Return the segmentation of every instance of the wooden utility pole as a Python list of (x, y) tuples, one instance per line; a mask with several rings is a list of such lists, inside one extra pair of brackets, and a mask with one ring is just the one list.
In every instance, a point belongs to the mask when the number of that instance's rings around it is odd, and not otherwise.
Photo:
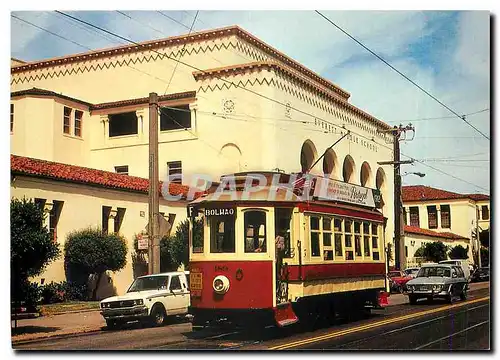
[(394, 143), (393, 150), (393, 161), (386, 161), (378, 162), (379, 165), (394, 165), (394, 242), (395, 268), (398, 270), (403, 270), (403, 268), (406, 264), (405, 247), (404, 236), (404, 225), (402, 216), (401, 176), (400, 169), (402, 164), (410, 164), (414, 162), (413, 160), (400, 161), (400, 146), (401, 134), (403, 134), (407, 131), (414, 131), (414, 127), (410, 124), (404, 127), (401, 125), (392, 129), (383, 131), (384, 132), (393, 134)]
[(160, 272), (159, 225), (159, 183), (158, 160), (158, 97), (157, 93), (150, 93), (149, 96), (149, 204), (148, 208), (149, 212), (148, 233), (149, 237), (148, 258), (148, 274), (155, 274)]

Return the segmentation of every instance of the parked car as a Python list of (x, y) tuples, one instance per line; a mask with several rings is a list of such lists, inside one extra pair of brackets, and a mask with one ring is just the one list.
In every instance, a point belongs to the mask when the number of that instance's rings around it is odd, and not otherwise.
[(405, 287), (408, 281), (412, 279), (412, 277), (407, 276), (403, 271), (395, 270), (388, 272), (388, 274), (391, 292), (403, 292), (405, 291)]
[(431, 264), (422, 266), (417, 275), (417, 277), (409, 281), (406, 285), (410, 304), (416, 304), (417, 300), (421, 298), (426, 298), (430, 300), (437, 298), (443, 298), (451, 303), (455, 297), (459, 297), (464, 301), (467, 297), (468, 282), (462, 269), (460, 266), (447, 264)]
[(440, 261), (439, 264), (445, 264), (456, 265), (461, 267), (464, 273), (465, 277), (469, 282), (470, 280), (471, 272), (469, 266), (469, 262), (466, 260), (460, 260), (456, 259), (458, 260), (448, 260)]
[(169, 272), (138, 277), (131, 285), (126, 294), (119, 296), (115, 296), (102, 300), (100, 304), (101, 314), (106, 321), (108, 328), (116, 328), (131, 320), (139, 320), (144, 322), (148, 322), (156, 326), (160, 326), (165, 323), (167, 316), (182, 315), (187, 314), (190, 303), (190, 296), (187, 276), (185, 272)]
[(413, 268), (408, 268), (404, 270), (405, 275), (408, 277), (415, 278), (417, 274), (420, 269), (420, 268), (415, 267)]
[(483, 268), (478, 268), (471, 276), (471, 282), (489, 281), (489, 276), (490, 270), (489, 272), (489, 267), (481, 267)]

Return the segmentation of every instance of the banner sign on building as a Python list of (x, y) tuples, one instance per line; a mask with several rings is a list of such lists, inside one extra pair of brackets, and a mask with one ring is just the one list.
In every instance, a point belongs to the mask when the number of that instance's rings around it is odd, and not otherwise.
[(344, 202), (368, 207), (379, 208), (381, 207), (381, 194), (379, 190), (368, 188), (331, 179), (317, 177), (315, 183), (313, 196), (321, 200)]

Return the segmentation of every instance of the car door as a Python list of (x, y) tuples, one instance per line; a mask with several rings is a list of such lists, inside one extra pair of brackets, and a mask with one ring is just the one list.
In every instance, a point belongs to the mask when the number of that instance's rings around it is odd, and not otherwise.
[(170, 277), (169, 291), (169, 295), (167, 299), (167, 307), (168, 305), (167, 313), (172, 314), (172, 315), (185, 313), (186, 309), (186, 297), (189, 296), (187, 292), (183, 287), (179, 275), (174, 275)]

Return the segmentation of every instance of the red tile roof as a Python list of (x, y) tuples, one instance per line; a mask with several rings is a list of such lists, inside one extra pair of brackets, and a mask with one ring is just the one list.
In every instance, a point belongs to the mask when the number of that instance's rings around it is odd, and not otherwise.
[[(33, 87), (35, 88), (13, 92), (11, 92), (11, 98), (26, 96), (31, 96), (56, 97), (78, 103), (88, 106), (90, 111), (128, 106), (148, 104), (149, 102), (149, 97), (132, 99), (96, 104), (92, 104), (82, 100), (71, 97), (48, 90)], [(162, 95), (158, 96), (158, 102), (161, 102), (173, 100), (195, 98), (196, 96), (196, 91), (190, 91), (186, 92)]]
[[(147, 193), (149, 189), (149, 180), (138, 177), (115, 173), (107, 171), (53, 162), (37, 159), (14, 155), (11, 155), (11, 173), (53, 179), (109, 188), (143, 193)], [(187, 195), (190, 188), (184, 185), (169, 183), (169, 193), (174, 196), (181, 195), (184, 199)], [(201, 192), (195, 192), (195, 198), (201, 195)], [(160, 181), (160, 194), (162, 185)]]
[(467, 196), (473, 200), (476, 201), (483, 201), (487, 200), (488, 201), (490, 200), (490, 196), (485, 194), (480, 194), (474, 193), (476, 194), (468, 194)]
[(410, 233), (420, 235), (442, 238), (452, 240), (462, 239), (466, 239), (469, 240), (469, 239), (460, 235), (449, 232), (438, 232), (427, 229), (423, 229), (418, 227), (405, 225), (404, 229), (405, 233)]
[(81, 100), (51, 91), (34, 87), (30, 89), (13, 92), (11, 92), (11, 98), (26, 96), (36, 96), (51, 97), (56, 97), (74, 102), (82, 104), (90, 108), (92, 104)]
[(439, 189), (421, 185), (415, 185), (411, 186), (402, 186), (402, 196), (403, 202), (434, 200), (464, 199), (471, 199), (475, 201), (484, 200), (489, 200), (489, 195), (479, 194), (461, 194)]

